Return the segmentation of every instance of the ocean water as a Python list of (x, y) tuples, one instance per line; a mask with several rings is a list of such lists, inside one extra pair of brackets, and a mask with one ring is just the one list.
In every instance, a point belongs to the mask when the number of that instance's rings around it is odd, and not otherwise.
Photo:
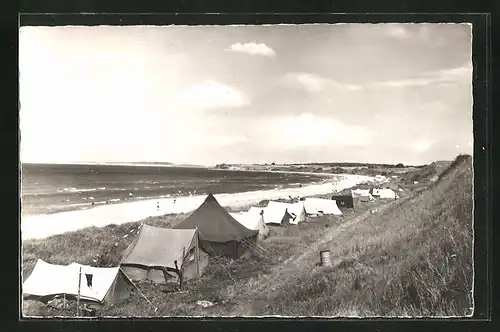
[(301, 185), (323, 182), (326, 178), (322, 175), (218, 170), (204, 168), (184, 167), (97, 165), (23, 164), (21, 182), (21, 199), (22, 215), (44, 214), (82, 209), (107, 204), (148, 199), (172, 197), (181, 197), (194, 195), (233, 193), (279, 188), (297, 187)]

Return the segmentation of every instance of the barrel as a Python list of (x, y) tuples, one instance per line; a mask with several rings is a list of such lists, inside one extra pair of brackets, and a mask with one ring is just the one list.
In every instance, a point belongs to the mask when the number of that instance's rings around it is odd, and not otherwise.
[(332, 263), (330, 254), (330, 250), (322, 250), (324, 251), (320, 251), (320, 264), (321, 266), (330, 267), (332, 266)]

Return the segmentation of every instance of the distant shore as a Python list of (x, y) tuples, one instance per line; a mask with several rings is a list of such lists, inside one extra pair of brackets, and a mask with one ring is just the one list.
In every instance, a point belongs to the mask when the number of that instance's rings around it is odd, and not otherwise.
[[(338, 174), (284, 170), (276, 171), (265, 169), (260, 170), (238, 169), (225, 170), (216, 168), (194, 167), (187, 167), (176, 165), (163, 165), (120, 163), (113, 164), (109, 163), (88, 164), (75, 163), (71, 164), (24, 164), (21, 189), (22, 205), (21, 215), (23, 218), (41, 215), (92, 209), (105, 205), (111, 205), (148, 200), (155, 200), (167, 198), (175, 198), (212, 193), (234, 193), (270, 189), (280, 189), (303, 185), (323, 183), (339, 176)], [(185, 173), (185, 183), (181, 175), (184, 169), (191, 170)], [(24, 167), (30, 167), (29, 171), (24, 172)], [(219, 185), (211, 185), (205, 183), (219, 183)], [(87, 172), (89, 177), (81, 177)], [(148, 169), (142, 172), (141, 168)], [(74, 178), (71, 172), (75, 172)]]
[[(21, 226), (22, 240), (37, 239), (76, 230), (90, 226), (103, 227), (110, 224), (119, 224), (136, 221), (150, 217), (171, 214), (189, 213), (197, 208), (205, 198), (205, 194), (186, 197), (151, 199), (98, 206), (90, 209), (31, 216), (26, 216), (22, 218)], [(338, 190), (353, 187), (358, 183), (373, 180), (373, 177), (353, 175), (341, 175), (329, 174), (341, 178), (337, 181), (326, 180), (319, 184), (310, 184), (299, 187), (253, 191), (227, 194), (214, 194), (218, 201), (225, 207), (236, 208), (258, 203), (263, 200), (283, 198), (290, 196), (294, 197), (298, 196), (302, 197), (328, 193)]]

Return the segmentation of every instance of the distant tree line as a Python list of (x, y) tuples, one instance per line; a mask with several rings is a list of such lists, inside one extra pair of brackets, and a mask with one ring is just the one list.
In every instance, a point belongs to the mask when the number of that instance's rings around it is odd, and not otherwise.
[(378, 167), (393, 168), (398, 168), (413, 167), (409, 165), (405, 165), (401, 163), (395, 164), (382, 164), (362, 163), (344, 162), (340, 162), (338, 163), (313, 163), (301, 164), (297, 163), (291, 164), (286, 164), (284, 165), (291, 166), (306, 165), (310, 165), (326, 167), (361, 167), (374, 168)]

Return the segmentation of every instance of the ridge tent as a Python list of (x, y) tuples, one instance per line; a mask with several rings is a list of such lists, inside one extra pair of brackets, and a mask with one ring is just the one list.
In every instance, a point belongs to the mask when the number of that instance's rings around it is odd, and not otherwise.
[(333, 195), (331, 200), (335, 200), (337, 202), (337, 206), (340, 208), (354, 208), (353, 198), (352, 195)]
[(176, 226), (176, 229), (191, 229), (198, 228), (199, 234), (200, 246), (206, 252), (212, 255), (219, 256), (227, 256), (235, 258), (239, 256), (249, 246), (244, 243), (257, 240), (258, 231), (248, 229), (242, 225), (236, 220), (220, 205), (212, 194), (209, 194), (201, 205), (186, 219)]
[(373, 201), (374, 199), (374, 198), (371, 193), (372, 190), (364, 189), (356, 189), (351, 191), (354, 198), (359, 198), (360, 201), (364, 202)]
[(304, 203), (305, 209), (307, 214), (317, 215), (318, 214), (323, 214), (342, 215), (342, 213), (338, 207), (335, 200), (331, 200), (318, 198), (306, 198)]
[[(22, 288), (24, 297), (31, 299), (36, 299), (44, 302), (57, 295), (65, 295), (76, 298), (78, 295), (78, 284), (80, 268), (81, 266), (80, 293), (80, 300), (86, 302), (102, 305), (108, 303), (113, 304), (118, 303), (129, 298), (131, 291), (134, 286), (131, 281), (123, 272), (119, 267), (103, 268), (94, 267), (73, 263), (66, 265), (58, 265), (48, 263), (39, 258), (36, 264), (30, 275), (23, 284)], [(85, 274), (92, 275), (92, 282), (90, 287)]]
[(388, 188), (385, 188), (381, 189), (373, 189), (373, 193), (372, 194), (373, 196), (378, 197), (382, 199), (394, 199), (398, 198), (398, 196), (392, 189)]
[(258, 207), (252, 206), (252, 208), (251, 206), (247, 212), (249, 213), (253, 213), (256, 214), (263, 215), (264, 211), (265, 208), (263, 207)]
[(293, 217), (287, 210), (287, 207), (282, 205), (276, 204), (270, 204), (271, 200), (268, 204), (268, 206), (263, 209), (264, 213), (263, 214), (264, 222), (267, 224), (280, 225), (284, 226), (289, 224)]
[(208, 255), (197, 248), (198, 232), (196, 229), (167, 229), (143, 224), (138, 235), (134, 241), (125, 251), (121, 263), (121, 267), (125, 274), (132, 280), (149, 280), (155, 283), (165, 283), (176, 280), (178, 276), (175, 262), (177, 262), (177, 266), (181, 273), (183, 281), (195, 278), (202, 274), (204, 269), (208, 264)]
[(298, 201), (300, 202), (294, 203), (287, 203), (274, 201), (270, 201), (269, 200), (268, 207), (278, 206), (282, 206), (280, 207), (285, 208), (288, 213), (292, 218), (288, 220), (290, 224), (297, 224), (305, 221), (306, 219), (306, 212), (304, 206), (304, 202)]
[(266, 238), (269, 234), (269, 229), (266, 225), (264, 221), (263, 215), (260, 213), (245, 211), (244, 212), (234, 213), (229, 213), (233, 218), (248, 229), (252, 230), (256, 230), (259, 232), (258, 239), (262, 239)]

